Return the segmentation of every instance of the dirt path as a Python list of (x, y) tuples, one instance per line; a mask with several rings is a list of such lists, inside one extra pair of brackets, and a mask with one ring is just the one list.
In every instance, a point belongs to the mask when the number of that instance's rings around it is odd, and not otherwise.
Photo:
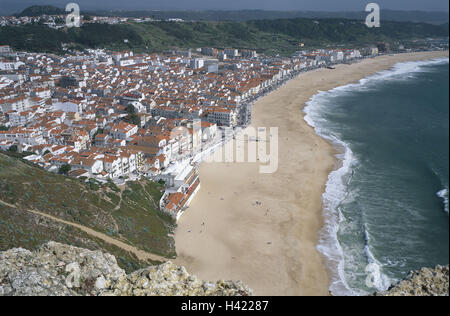
[[(57, 222), (77, 228), (81, 230), (89, 235), (100, 239), (107, 243), (115, 246), (129, 252), (134, 254), (140, 260), (145, 260), (162, 261), (164, 262), (168, 260), (163, 257), (140, 250), (132, 246), (111, 237), (105, 234), (96, 231), (92, 229), (82, 225), (64, 220), (58, 218), (45, 213), (33, 210), (26, 210), (29, 212), (49, 219)], [(12, 208), (17, 208), (16, 206), (0, 200), (0, 203)]]

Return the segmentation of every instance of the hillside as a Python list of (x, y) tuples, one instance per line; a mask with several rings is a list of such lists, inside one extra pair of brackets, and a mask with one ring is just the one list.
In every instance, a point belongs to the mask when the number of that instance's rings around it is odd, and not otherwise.
[[(164, 20), (177, 18), (189, 21), (241, 21), (302, 18), (315, 19), (342, 19), (365, 20), (367, 13), (364, 11), (339, 11), (335, 12), (319, 11), (299, 11), (253, 10), (165, 10), (105, 10), (102, 8), (97, 10), (92, 10), (88, 14), (104, 16), (143, 17), (149, 17)], [(385, 9), (381, 9), (381, 15), (384, 21), (415, 22), (438, 24), (448, 23), (448, 12), (428, 11), (391, 10)], [(25, 9), (15, 16), (38, 16), (44, 14), (50, 15), (61, 14), (66, 14), (65, 9), (49, 5), (44, 6), (34, 5)]]
[(0, 43), (10, 45), (17, 50), (21, 50), (62, 53), (62, 43), (69, 43), (76, 49), (89, 48), (132, 49), (139, 51), (158, 52), (171, 48), (180, 48), (213, 47), (224, 48), (228, 47), (254, 49), (261, 53), (270, 55), (277, 54), (290, 55), (299, 48), (298, 43), (303, 42), (308, 47), (320, 47), (328, 45), (334, 45), (361, 46), (379, 41), (388, 41), (393, 42), (434, 37), (448, 37), (448, 25), (434, 25), (422, 23), (400, 22), (384, 22), (383, 27), (369, 29), (361, 21), (344, 19), (326, 19), (316, 20), (299, 18), (296, 19), (258, 20), (243, 22), (156, 22), (138, 23), (130, 22), (118, 25), (92, 24), (86, 24), (79, 28), (63, 29), (57, 30), (39, 25), (30, 25), (0, 28)]
[(171, 233), (174, 227), (173, 221), (159, 212), (157, 204), (162, 194), (162, 185), (145, 180), (130, 182), (119, 188), (111, 182), (103, 186), (93, 181), (89, 183), (59, 175), (53, 174), (19, 160), (0, 153), (0, 251), (16, 247), (33, 249), (51, 240), (90, 249), (103, 249), (117, 257), (120, 266), (128, 271), (133, 271), (156, 261), (163, 261), (161, 257), (172, 258), (176, 256), (173, 239)]
[[(368, 13), (364, 11), (339, 11), (335, 12), (319, 11), (281, 11), (259, 10), (206, 10), (160, 11), (108, 11), (96, 10), (95, 14), (110, 16), (137, 17), (151, 17), (164, 20), (177, 18), (189, 21), (241, 21), (302, 18), (313, 19), (340, 19), (365, 20)], [(381, 9), (381, 15), (384, 21), (413, 22), (419, 22), (437, 24), (447, 23), (449, 21), (448, 12), (409, 11), (387, 10)]]
[(34, 17), (44, 15), (55, 15), (66, 14), (66, 13), (64, 9), (49, 5), (43, 5), (45, 6), (39, 5), (35, 5), (26, 8), (20, 13), (15, 16), (21, 17), (25, 16)]

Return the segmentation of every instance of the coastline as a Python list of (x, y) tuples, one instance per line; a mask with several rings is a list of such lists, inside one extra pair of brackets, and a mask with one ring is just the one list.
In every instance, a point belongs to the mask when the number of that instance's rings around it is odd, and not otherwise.
[(337, 150), (327, 141), (317, 135), (312, 127), (305, 122), (303, 110), (306, 102), (319, 91), (325, 91), (354, 82), (402, 62), (448, 57), (448, 52), (426, 52), (378, 57), (350, 65), (337, 65), (335, 70), (321, 69), (304, 73), (254, 104), (252, 126), (257, 127), (279, 126), (279, 160), (278, 171), (273, 174), (259, 174), (258, 164), (246, 163), (204, 163), (200, 166), (201, 190), (179, 222), (175, 237), (178, 257), (175, 261), (203, 279), (241, 279), (253, 289), (256, 295), (328, 295), (331, 281), (331, 275), (324, 258), (317, 250), (319, 235), (324, 223), (322, 212), (322, 197), (330, 173), (338, 167)]
[[(336, 112), (332, 115), (326, 108), (327, 104), (334, 107), (330, 101), (336, 96), (346, 95), (347, 90), (357, 94), (359, 89), (363, 91), (376, 89), (380, 86), (384, 86), (386, 81), (406, 81), (417, 73), (422, 73), (425, 66), (444, 64), (448, 64), (448, 57), (414, 61), (401, 62), (388, 69), (366, 77), (358, 81), (316, 94), (306, 103), (304, 119), (309, 125), (313, 126), (317, 134), (326, 139), (338, 149), (339, 166), (328, 177), (325, 191), (322, 197), (324, 224), (319, 236), (318, 251), (325, 256), (326, 262), (332, 273), (331, 278), (330, 293), (335, 296), (360, 295), (367, 295), (372, 289), (355, 286), (355, 279), (359, 278), (361, 283), (370, 276), (374, 288), (379, 291), (385, 290), (399, 280), (392, 275), (392, 266), (382, 260), (387, 257), (392, 258), (396, 251), (386, 253), (382, 255), (374, 253), (372, 237), (373, 230), (367, 226), (367, 210), (370, 206), (360, 200), (361, 198), (370, 200), (371, 196), (360, 192), (353, 186), (349, 187), (349, 183), (356, 173), (360, 174), (365, 164), (364, 159), (360, 161), (362, 151), (353, 152), (353, 144), (358, 149), (360, 141), (346, 140), (338, 131), (348, 131), (358, 138), (358, 134), (364, 134), (368, 131), (359, 131), (350, 123), (350, 129), (345, 125), (336, 126), (334, 120), (324, 120), (324, 115), (330, 115), (335, 118), (341, 113), (340, 106), (336, 105)], [(376, 106), (370, 99), (361, 107), (353, 104), (355, 112), (362, 114), (373, 113), (377, 109), (363, 110), (367, 105)], [(347, 206), (352, 200), (357, 204), (362, 204), (360, 211), (349, 215)], [(359, 232), (365, 243), (350, 249), (351, 244), (348, 239), (356, 238)], [(358, 251), (359, 247), (364, 247), (362, 257), (355, 261), (355, 255)], [(357, 192), (359, 203), (351, 197)], [(364, 223), (362, 227), (357, 228), (360, 219)], [(397, 100), (399, 107), (402, 107), (401, 100)], [(391, 129), (392, 125), (387, 124), (386, 129)], [(390, 272), (383, 271), (385, 266)], [(393, 98), (398, 98), (394, 91)], [(409, 268), (414, 270), (417, 265)], [(410, 93), (417, 93), (419, 89)], [(356, 182), (361, 181), (360, 176)], [(409, 169), (406, 163), (405, 169)], [(411, 231), (415, 230), (412, 225)], [(346, 105), (351, 107), (352, 103)], [(354, 114), (348, 113), (350, 117)], [(390, 233), (386, 232), (384, 236)]]

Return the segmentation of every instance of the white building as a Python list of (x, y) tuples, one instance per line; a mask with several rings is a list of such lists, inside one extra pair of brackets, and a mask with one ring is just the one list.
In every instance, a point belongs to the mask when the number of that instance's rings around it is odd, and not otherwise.
[(190, 64), (191, 68), (196, 69), (205, 67), (204, 66), (204, 59), (196, 58), (194, 59), (192, 59)]
[(224, 54), (228, 55), (226, 56), (237, 57), (239, 55), (239, 51), (236, 49), (225, 49), (224, 52)]
[(20, 97), (9, 99), (4, 100), (0, 100), (0, 109), (5, 113), (11, 111), (16, 111), (21, 112), (27, 110), (30, 106), (30, 99), (24, 96), (20, 96)]
[(235, 126), (237, 123), (237, 116), (235, 111), (229, 109), (223, 108), (218, 107), (210, 112), (207, 117), (209, 122), (216, 123), (219, 125), (231, 127)]
[(28, 123), (33, 119), (35, 113), (31, 111), (27, 111), (23, 112), (18, 112), (10, 113), (9, 116), (11, 126), (24, 126)]
[(1, 60), (0, 61), (0, 70), (10, 71), (12, 70), (16, 70), (22, 65), (25, 63), (19, 62), (3, 59)]
[(54, 102), (53, 105), (53, 110), (56, 111), (70, 112), (77, 113), (82, 113), (83, 109), (83, 108), (82, 104), (81, 104), (68, 101), (66, 102)]
[(138, 132), (138, 127), (137, 125), (129, 124), (124, 122), (120, 122), (117, 124), (110, 125), (106, 127), (106, 130), (109, 130), (109, 135), (115, 139), (122, 140), (127, 140)]

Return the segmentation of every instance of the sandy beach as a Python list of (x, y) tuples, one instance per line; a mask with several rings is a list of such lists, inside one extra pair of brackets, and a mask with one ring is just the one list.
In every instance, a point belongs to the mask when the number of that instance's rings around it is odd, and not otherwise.
[(259, 174), (259, 163), (203, 163), (200, 168), (201, 189), (189, 208), (180, 219), (175, 236), (178, 257), (175, 262), (186, 267), (190, 272), (205, 280), (231, 279), (243, 281), (253, 289), (256, 295), (329, 295), (329, 273), (324, 259), (316, 249), (319, 231), (322, 227), (322, 196), (329, 173), (336, 167), (336, 150), (327, 142), (315, 134), (314, 130), (303, 120), (303, 106), (319, 90), (324, 91), (353, 82), (390, 67), (399, 62), (448, 57), (448, 52), (428, 52), (378, 57), (350, 65), (338, 65), (334, 70), (322, 69), (305, 73), (257, 102), (253, 107), (252, 127), (278, 127), (278, 145), (279, 157), (278, 170), (271, 174)]

